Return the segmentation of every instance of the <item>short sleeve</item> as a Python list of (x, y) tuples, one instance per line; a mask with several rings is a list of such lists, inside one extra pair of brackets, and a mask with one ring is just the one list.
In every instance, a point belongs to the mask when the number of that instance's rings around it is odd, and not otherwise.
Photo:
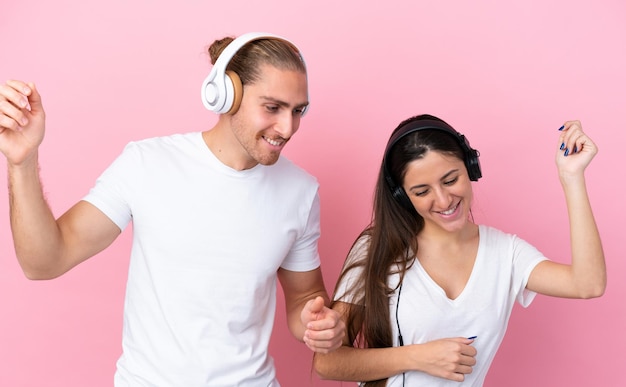
[(356, 303), (357, 295), (360, 291), (357, 286), (358, 280), (362, 275), (364, 268), (363, 264), (367, 255), (370, 243), (370, 236), (364, 235), (357, 240), (352, 247), (348, 255), (344, 264), (344, 271), (340, 280), (337, 285), (335, 293), (334, 300), (347, 303)]
[(311, 204), (303, 232), (296, 240), (288, 256), (281, 265), (282, 268), (292, 271), (308, 271), (316, 269), (320, 266), (320, 260), (318, 248), (318, 242), (320, 235), (320, 203), (319, 194), (316, 192)]
[(135, 153), (133, 143), (129, 143), (125, 148), (121, 155), (104, 171), (96, 181), (95, 185), (83, 199), (96, 207), (107, 216), (122, 230), (129, 224), (132, 218), (131, 209), (129, 203), (129, 195), (131, 190), (128, 182), (133, 180), (132, 174), (134, 170), (133, 165), (133, 160)]
[(536, 293), (527, 289), (526, 286), (529, 280), (531, 274), (535, 267), (541, 262), (547, 259), (541, 252), (521, 238), (514, 236), (513, 246), (513, 268), (512, 283), (513, 289), (517, 291), (517, 295), (516, 299), (518, 303), (524, 307), (528, 307), (536, 295)]

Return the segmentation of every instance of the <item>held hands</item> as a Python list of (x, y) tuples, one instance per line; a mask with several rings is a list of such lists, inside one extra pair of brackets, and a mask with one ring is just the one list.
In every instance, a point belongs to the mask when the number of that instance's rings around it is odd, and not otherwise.
[(586, 168), (598, 151), (597, 147), (594, 143), (582, 130), (582, 126), (580, 121), (568, 121), (559, 129), (561, 132), (559, 138), (559, 149), (556, 155), (556, 163), (561, 177), (577, 176), (581, 176)]
[(464, 381), (465, 375), (471, 373), (476, 362), (475, 357), (477, 353), (476, 348), (471, 345), (474, 340), (461, 337), (449, 338), (432, 341), (424, 344), (414, 345), (413, 347), (425, 351), (424, 356), (417, 356), (417, 360), (424, 363), (418, 368), (422, 371), (434, 376), (460, 382)]
[(10, 80), (0, 86), (0, 150), (6, 157), (10, 164), (18, 165), (32, 157), (43, 140), (45, 128), (45, 116), (40, 95), (33, 84), (15, 80)]
[(301, 313), (301, 321), (306, 330), (304, 334), (303, 341), (312, 351), (322, 353), (328, 353), (340, 347), (345, 333), (345, 325), (337, 312), (325, 306), (323, 298), (318, 296), (314, 299), (307, 302)]

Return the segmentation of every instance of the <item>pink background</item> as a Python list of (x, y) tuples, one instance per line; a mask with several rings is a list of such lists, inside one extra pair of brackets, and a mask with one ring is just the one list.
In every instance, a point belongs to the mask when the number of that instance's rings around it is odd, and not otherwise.
[[(34, 80), (43, 94), (48, 117), (47, 134), (41, 150), (42, 178), (52, 210), (59, 215), (87, 192), (100, 173), (130, 140), (210, 128), (217, 118), (203, 108), (199, 96), (200, 86), (210, 67), (203, 47), (219, 37), (251, 31), (268, 31), (288, 37), (301, 48), (309, 66), (311, 109), (294, 141), (285, 150), (286, 155), (318, 177), (321, 184), (323, 234), (320, 245), (327, 286), (331, 292), (347, 250), (369, 218), (373, 185), (384, 146), (392, 127), (410, 115), (426, 112), (441, 116), (466, 135), (480, 151), (484, 177), (475, 187), (474, 218), (523, 237), (556, 261), (569, 261), (567, 216), (553, 161), (559, 126), (567, 119), (580, 119), (601, 150), (588, 171), (589, 189), (605, 248), (609, 278), (606, 294), (600, 299), (577, 301), (539, 297), (529, 309), (515, 308), (506, 338), (487, 379), (486, 386), (626, 386), (626, 315), (623, 302), (626, 295), (624, 240), (624, 112), (626, 108), (626, 5), (622, 0), (574, 1), (406, 1), (402, 2), (324, 1), (160, 1), (2, 1), (0, 11), (0, 78)], [(57, 280), (42, 282), (27, 281), (16, 263), (9, 227), (7, 200), (0, 200), (0, 386), (111, 386), (116, 361), (120, 353), (122, 312), (131, 230), (126, 231), (112, 247)], [(337, 386), (341, 383), (321, 381), (311, 373), (311, 353), (288, 334), (281, 306), (271, 347), (283, 386)], [(6, 168), (1, 167), (0, 180), (6, 181)]]

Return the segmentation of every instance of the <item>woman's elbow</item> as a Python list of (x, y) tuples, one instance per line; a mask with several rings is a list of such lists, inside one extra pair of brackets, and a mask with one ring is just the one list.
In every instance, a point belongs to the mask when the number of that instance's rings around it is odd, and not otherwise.
[(602, 283), (592, 287), (590, 287), (587, 289), (582, 293), (580, 298), (584, 299), (588, 299), (597, 298), (603, 296), (605, 292), (606, 288), (606, 282)]
[(316, 353), (315, 352), (313, 362), (313, 368), (318, 377), (323, 380), (328, 380), (332, 379), (332, 374), (329, 368), (330, 360), (328, 354)]
[(587, 299), (596, 298), (603, 296), (606, 290), (607, 282), (606, 275), (588, 284), (579, 290), (579, 298), (583, 299)]

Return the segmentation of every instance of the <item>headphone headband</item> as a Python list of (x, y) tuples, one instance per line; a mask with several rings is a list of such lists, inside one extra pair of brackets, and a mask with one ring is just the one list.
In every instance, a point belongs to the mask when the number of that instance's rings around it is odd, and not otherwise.
[(226, 48), (221, 52), (217, 59), (209, 76), (213, 75), (214, 76), (218, 73), (224, 73), (230, 61), (240, 49), (248, 43), (257, 40), (265, 38), (278, 39), (286, 41), (287, 40), (279, 36), (268, 33), (250, 32), (251, 33), (246, 33), (238, 37), (228, 44)]
[[(263, 39), (275, 39), (284, 41), (296, 47), (292, 42), (285, 38), (271, 33), (251, 32), (242, 35), (233, 40), (220, 54), (217, 59), (210, 72), (202, 84), (201, 93), (201, 98), (203, 103), (206, 108), (219, 114), (225, 113), (230, 114), (234, 114), (238, 108), (241, 101), (243, 87), (238, 75), (232, 71), (227, 71), (226, 69), (230, 61), (243, 46), (252, 41)], [(301, 53), (298, 52), (303, 63), (305, 63)]]

